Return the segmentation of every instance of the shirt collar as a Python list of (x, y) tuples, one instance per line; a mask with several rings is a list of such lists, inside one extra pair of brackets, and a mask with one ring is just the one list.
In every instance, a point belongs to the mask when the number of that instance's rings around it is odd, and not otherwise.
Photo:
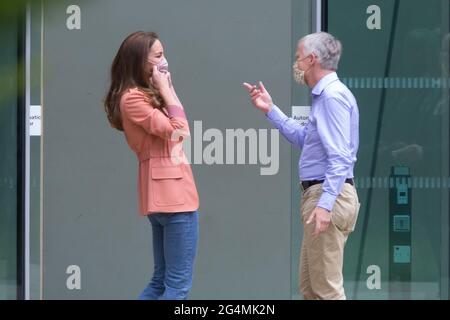
[(317, 84), (313, 87), (312, 92), (313, 95), (320, 95), (325, 88), (330, 84), (335, 81), (338, 80), (338, 77), (335, 71), (321, 78)]

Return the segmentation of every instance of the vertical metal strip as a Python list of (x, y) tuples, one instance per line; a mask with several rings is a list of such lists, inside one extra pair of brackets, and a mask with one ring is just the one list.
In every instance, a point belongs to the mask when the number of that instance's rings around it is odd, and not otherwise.
[(26, 8), (26, 19), (25, 42), (25, 117), (24, 121), (25, 135), (25, 194), (24, 200), (25, 218), (24, 250), (25, 274), (24, 284), (25, 294), (25, 300), (30, 300), (30, 131), (29, 124), (30, 102), (30, 87), (31, 83), (30, 79), (31, 57), (31, 16), (30, 3), (27, 3)]
[(324, 0), (316, 0), (315, 24), (315, 32), (319, 32), (322, 31), (322, 1)]
[(44, 124), (44, 76), (43, 72), (44, 60), (44, 1), (42, 0), (40, 2), (41, 13), (40, 24), (41, 29), (40, 34), (40, 43), (41, 41), (40, 50), (40, 93), (41, 115), (41, 129), (40, 152), (40, 216), (40, 280), (40, 299), (43, 300), (44, 299), (43, 286), (44, 281), (43, 270), (44, 261), (43, 252), (43, 247), (44, 243), (43, 239), (44, 235), (43, 208), (43, 180), (44, 176), (43, 171), (44, 155), (43, 144), (44, 134), (43, 130)]

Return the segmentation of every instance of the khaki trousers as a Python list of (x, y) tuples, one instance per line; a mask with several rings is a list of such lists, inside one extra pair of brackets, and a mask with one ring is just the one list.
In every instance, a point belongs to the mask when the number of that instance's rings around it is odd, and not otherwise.
[(345, 183), (343, 188), (335, 203), (331, 213), (331, 221), (327, 230), (317, 236), (312, 235), (315, 225), (314, 221), (307, 225), (306, 222), (314, 209), (315, 209), (321, 196), (323, 184), (313, 185), (303, 192), (301, 208), (301, 216), (304, 228), (303, 240), (301, 249), (299, 274), (300, 278), (299, 288), (305, 299), (309, 300), (313, 299), (342, 300), (346, 300), (343, 284), (343, 276), (342, 271), (343, 267), (344, 247), (350, 233), (354, 230), (360, 206), (358, 195), (355, 187), (350, 184)]

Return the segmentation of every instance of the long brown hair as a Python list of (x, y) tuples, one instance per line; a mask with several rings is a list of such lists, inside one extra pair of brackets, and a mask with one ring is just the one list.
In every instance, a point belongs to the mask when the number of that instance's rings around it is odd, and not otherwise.
[(120, 102), (122, 94), (128, 89), (136, 87), (147, 95), (152, 105), (158, 108), (162, 108), (164, 103), (160, 93), (151, 84), (149, 80), (150, 75), (146, 68), (148, 54), (155, 41), (160, 38), (155, 32), (148, 32), (138, 31), (128, 36), (122, 43), (112, 63), (111, 70), (111, 82), (109, 90), (104, 101), (104, 107), (108, 120), (113, 128), (123, 131), (122, 119), (120, 111)]

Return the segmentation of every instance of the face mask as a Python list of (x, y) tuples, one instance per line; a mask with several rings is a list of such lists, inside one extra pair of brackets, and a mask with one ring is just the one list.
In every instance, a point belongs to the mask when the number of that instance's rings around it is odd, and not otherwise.
[[(298, 83), (302, 85), (307, 85), (305, 78), (305, 74), (312, 66), (305, 71), (300, 69), (298, 66), (297, 60), (293, 65), (293, 74), (294, 80)], [(301, 61), (307, 58), (307, 57), (304, 58), (300, 60)]]
[(168, 70), (168, 60), (167, 62), (166, 58), (161, 59), (160, 61), (157, 65), (158, 70), (163, 73), (164, 73), (168, 72), (169, 68)]
[(305, 71), (302, 70), (298, 68), (297, 63), (296, 61), (293, 66), (293, 77), (295, 81), (299, 84), (304, 85), (306, 85), (305, 78)]

